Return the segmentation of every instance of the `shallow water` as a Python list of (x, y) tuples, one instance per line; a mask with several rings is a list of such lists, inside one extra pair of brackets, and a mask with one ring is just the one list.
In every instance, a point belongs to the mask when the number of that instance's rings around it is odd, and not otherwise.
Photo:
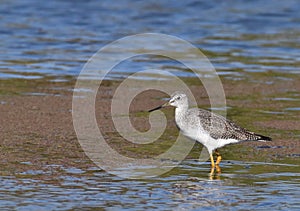
[(49, 172), (36, 171), (24, 172), (14, 176), (1, 177), (1, 182), (0, 194), (1, 198), (0, 203), (2, 210), (10, 210), (18, 206), (17, 210), (59, 210), (93, 208), (103, 208), (114, 210), (119, 208), (137, 210), (167, 210), (171, 209), (178, 210), (205, 209), (216, 210), (223, 209), (227, 210), (236, 209), (256, 209), (260, 210), (273, 209), (296, 210), (300, 208), (299, 196), (300, 192), (300, 181), (299, 165), (251, 162), (227, 161), (222, 164), (222, 174), (209, 178), (209, 164), (200, 164), (194, 160), (185, 160), (178, 168), (164, 176), (150, 180), (130, 180), (122, 179), (93, 167), (86, 170), (74, 168), (65, 168), (61, 166), (54, 166), (64, 172), (63, 176), (46, 180), (34, 179), (41, 174), (49, 174)]
[[(256, 121), (288, 120), (299, 121), (300, 99), (300, 91), (298, 87), (283, 86), (299, 82), (300, 64), (300, 5), (298, 1), (236, 1), (232, 3), (216, 1), (174, 1), (170, 2), (144, 1), (62, 1), (14, 0), (1, 2), (0, 11), (0, 84), (0, 95), (50, 95), (42, 87), (50, 83), (61, 84), (73, 81), (89, 58), (104, 45), (124, 36), (146, 32), (156, 32), (170, 34), (185, 39), (201, 49), (213, 64), (224, 81), (236, 85), (243, 83), (247, 87), (255, 87), (260, 84), (274, 85), (283, 84), (274, 92), (265, 94), (266, 90), (254, 90), (249, 95), (227, 96), (232, 105), (228, 106), (228, 113), (245, 126), (252, 124), (251, 115), (256, 115)], [(126, 180), (107, 173), (96, 168), (82, 169), (57, 165), (45, 166), (38, 170), (19, 171), (11, 176), (1, 172), (0, 183), (0, 210), (59, 210), (91, 208), (151, 210), (189, 210), (194, 209), (217, 210), (221, 209), (262, 210), (270, 209), (300, 210), (299, 197), (300, 193), (299, 154), (287, 154), (275, 161), (258, 154), (269, 146), (262, 145), (256, 148), (257, 152), (251, 160), (238, 158), (246, 148), (227, 148), (220, 175), (209, 176), (209, 164), (198, 163), (194, 160), (186, 160), (171, 172), (150, 180)], [(182, 65), (164, 58), (149, 56), (141, 56), (124, 62), (113, 69), (106, 79), (111, 80), (122, 80), (132, 73), (149, 68), (168, 70), (180, 77), (193, 79), (194, 74)], [(278, 129), (270, 127), (266, 129), (278, 139), (292, 138), (295, 142), (300, 137), (299, 128), (288, 127)], [(265, 108), (241, 106), (233, 106), (234, 102), (249, 102), (264, 102)], [(290, 146), (270, 146), (270, 152), (276, 157), (276, 150), (284, 150)], [(158, 80), (157, 76), (145, 75), (139, 79)], [(0, 105), (6, 105), (6, 101), (0, 99)], [(21, 165), (31, 166), (31, 162), (25, 162)], [(238, 152), (236, 156), (232, 156), (231, 150)], [(75, 90), (82, 93), (89, 90)]]

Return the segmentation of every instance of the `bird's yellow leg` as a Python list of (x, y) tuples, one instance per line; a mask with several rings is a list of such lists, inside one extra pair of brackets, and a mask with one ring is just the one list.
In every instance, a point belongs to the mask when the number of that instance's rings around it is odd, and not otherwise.
[(214, 174), (215, 165), (214, 160), (212, 154), (210, 154), (211, 166), (210, 176), (211, 178)]
[(222, 159), (222, 158), (219, 152), (217, 151), (219, 150), (215, 150), (215, 154), (217, 155), (216, 165), (219, 165)]
[(212, 154), (210, 154), (211, 166), (213, 169), (215, 166), (214, 159)]

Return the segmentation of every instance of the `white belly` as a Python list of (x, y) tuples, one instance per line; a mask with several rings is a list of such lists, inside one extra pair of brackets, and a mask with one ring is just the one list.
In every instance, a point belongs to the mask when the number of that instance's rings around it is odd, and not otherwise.
[(208, 150), (210, 152), (218, 148), (220, 148), (228, 144), (240, 142), (238, 140), (234, 139), (215, 139), (211, 137), (208, 133), (202, 130), (199, 130), (199, 128), (196, 129), (191, 129), (184, 131), (185, 130), (181, 130), (185, 136), (186, 136), (204, 145)]

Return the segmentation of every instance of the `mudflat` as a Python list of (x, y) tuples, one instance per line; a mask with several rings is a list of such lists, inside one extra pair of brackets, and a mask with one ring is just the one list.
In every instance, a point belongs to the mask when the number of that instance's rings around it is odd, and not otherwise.
[[(77, 139), (72, 120), (72, 99), (75, 80), (71, 80), (67, 82), (40, 83), (30, 79), (27, 83), (23, 81), (17, 84), (26, 84), (26, 86), (1, 86), (0, 120), (1, 136), (0, 140), (1, 150), (0, 156), (1, 175), (11, 175), (30, 170), (36, 170), (50, 168), (55, 165), (83, 168), (94, 166), (93, 162), (86, 156)], [(287, 100), (288, 96), (300, 94), (300, 84), (295, 79), (288, 83), (281, 81), (272, 84), (264, 83), (243, 83), (222, 79), (227, 101), (228, 112), (226, 116), (244, 127), (273, 138), (272, 142), (265, 143), (257, 142), (248, 142), (227, 146), (220, 150), (225, 154), (224, 160), (229, 159), (253, 160), (258, 159), (266, 161), (299, 158), (300, 154), (300, 122), (299, 101)], [(168, 122), (167, 130), (162, 139), (150, 145), (139, 146), (123, 139), (115, 129), (110, 113), (111, 100), (115, 90), (121, 82), (117, 81), (108, 81), (100, 86), (97, 96), (95, 108), (98, 125), (106, 140), (115, 150), (127, 156), (136, 157), (150, 157), (170, 147), (178, 135), (178, 131), (174, 123), (173, 107), (163, 109), (167, 116)], [(163, 93), (152, 89), (141, 93), (134, 99), (130, 107), (130, 117), (133, 125), (140, 131), (145, 131), (149, 129), (148, 114), (147, 110), (159, 105), (164, 101), (160, 99), (167, 96)], [(203, 85), (190, 81), (190, 87), (197, 101), (199, 107), (210, 108), (209, 100)], [(197, 157), (201, 144), (196, 144), (189, 157)], [(52, 175), (59, 174), (58, 170), (53, 170)]]

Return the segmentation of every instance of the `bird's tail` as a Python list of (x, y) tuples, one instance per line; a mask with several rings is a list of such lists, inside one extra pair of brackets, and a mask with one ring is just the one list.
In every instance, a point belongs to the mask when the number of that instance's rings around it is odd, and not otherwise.
[(257, 141), (261, 141), (264, 142), (268, 141), (272, 141), (272, 138), (265, 136), (257, 134), (256, 133), (257, 137)]

